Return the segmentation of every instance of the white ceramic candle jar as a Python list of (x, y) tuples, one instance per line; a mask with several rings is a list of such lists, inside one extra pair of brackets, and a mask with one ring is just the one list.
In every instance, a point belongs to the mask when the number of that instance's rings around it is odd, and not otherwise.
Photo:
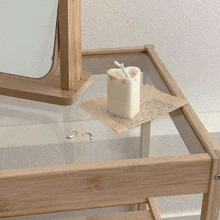
[(107, 72), (107, 110), (111, 113), (119, 117), (126, 118), (132, 118), (137, 115), (140, 109), (140, 74), (141, 72), (139, 68), (131, 66), (132, 67), (127, 67), (128, 72), (132, 78), (131, 80), (125, 76), (122, 70), (120, 69), (109, 69)]

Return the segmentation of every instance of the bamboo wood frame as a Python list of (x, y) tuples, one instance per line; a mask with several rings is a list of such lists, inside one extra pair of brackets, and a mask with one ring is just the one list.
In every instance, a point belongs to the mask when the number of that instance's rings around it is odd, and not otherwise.
[[(198, 117), (189, 103), (178, 111), (183, 113), (201, 142), (204, 148), (200, 153), (187, 155), (155, 158), (148, 158), (150, 128), (150, 124), (142, 125), (141, 158), (127, 160), (77, 164), (40, 168), (31, 168), (12, 170), (6, 170), (0, 171), (0, 217), (7, 217), (65, 211), (133, 204), (139, 204), (139, 211), (98, 217), (95, 219), (138, 219), (161, 220), (160, 215), (153, 198), (155, 197), (177, 195), (200, 193), (204, 194), (202, 207), (201, 220), (217, 220), (219, 213), (219, 194), (220, 182), (214, 178), (216, 174), (220, 172), (220, 155), (219, 148)], [(153, 45), (146, 45), (145, 47), (92, 50), (83, 51), (83, 56), (88, 56), (120, 54), (147, 54), (172, 94), (178, 97), (185, 98), (183, 94), (166, 68), (154, 49)], [(194, 152), (193, 146), (188, 146), (190, 152)], [(88, 219), (85, 217), (75, 218), (73, 219), (80, 220)], [(151, 210), (146, 210), (147, 202)]]
[(93, 80), (92, 73), (84, 71), (82, 71), (81, 30), (81, 0), (59, 0), (55, 38), (54, 49), (52, 60), (53, 60), (50, 71), (43, 77), (36, 79), (4, 73), (0, 73), (0, 94), (3, 95), (15, 97), (50, 103), (62, 105), (71, 105), (77, 97), (81, 93), (91, 85)]

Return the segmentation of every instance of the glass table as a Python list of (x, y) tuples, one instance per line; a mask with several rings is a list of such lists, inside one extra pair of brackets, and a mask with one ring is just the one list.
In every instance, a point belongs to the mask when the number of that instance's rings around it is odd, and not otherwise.
[[(202, 204), (201, 219), (217, 220), (218, 216), (219, 181), (216, 175), (220, 169), (218, 147), (202, 124), (189, 104), (157, 119), (119, 134), (84, 110), (78, 105), (83, 101), (106, 94), (106, 71), (112, 67), (115, 60), (126, 65), (139, 67), (143, 74), (142, 78), (143, 83), (150, 83), (158, 89), (166, 93), (172, 94), (181, 98), (185, 98), (173, 79), (156, 53), (152, 44), (144, 47), (95, 50), (83, 51), (83, 70), (94, 73), (94, 81), (91, 87), (79, 97), (75, 103), (69, 106), (62, 106), (2, 96), (0, 98), (0, 170), (0, 217), (26, 216), (31, 215), (109, 207), (122, 207), (115, 211), (111, 208), (104, 212), (106, 216), (97, 219), (158, 219), (162, 218), (155, 201), (162, 207), (164, 202), (162, 197), (182, 195), (199, 194), (197, 198), (201, 200)], [(51, 216), (47, 214), (36, 218), (43, 219), (60, 219), (59, 214)], [(86, 212), (70, 213), (77, 220), (88, 219), (85, 217), (75, 217), (79, 215), (85, 215)], [(67, 139), (75, 130), (78, 134), (75, 139)], [(94, 137), (91, 141), (88, 135), (82, 135), (86, 132), (92, 133)], [(166, 216), (166, 210), (162, 210), (162, 214)], [(173, 207), (172, 197), (169, 201)]]

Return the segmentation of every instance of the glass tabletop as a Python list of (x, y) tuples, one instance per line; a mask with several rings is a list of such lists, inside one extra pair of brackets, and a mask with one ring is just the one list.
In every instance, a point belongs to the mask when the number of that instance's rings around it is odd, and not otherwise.
[[(145, 53), (129, 54), (93, 55), (83, 56), (83, 69), (94, 73), (94, 82), (91, 87), (87, 89), (75, 103), (69, 106), (61, 106), (4, 96), (0, 96), (0, 169), (7, 169), (50, 166), (62, 164), (69, 164), (81, 162), (90, 162), (114, 160), (131, 159), (140, 157), (140, 153), (141, 125), (127, 131), (119, 134), (84, 110), (78, 105), (82, 102), (89, 99), (105, 95), (107, 91), (107, 78), (106, 74), (107, 70), (114, 67), (113, 62), (115, 60), (128, 66), (136, 66), (140, 68), (143, 74), (143, 83), (150, 82), (158, 89), (168, 94), (169, 91), (148, 57)], [(150, 149), (150, 157), (181, 155), (192, 153), (200, 153), (205, 152), (202, 145), (180, 109), (178, 109), (171, 113), (160, 117), (151, 122)], [(73, 140), (65, 138), (73, 133), (74, 130), (78, 132), (77, 138)], [(87, 135), (83, 136), (85, 132), (93, 133), (94, 139), (91, 141)]]

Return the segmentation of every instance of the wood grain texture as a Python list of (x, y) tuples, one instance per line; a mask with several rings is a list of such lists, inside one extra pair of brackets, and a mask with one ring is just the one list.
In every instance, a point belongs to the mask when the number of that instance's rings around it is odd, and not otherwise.
[[(145, 123), (141, 125), (141, 129), (140, 144), (140, 157), (143, 158), (147, 158), (149, 157), (150, 143), (150, 136), (151, 122), (147, 122), (149, 123)], [(147, 210), (147, 198), (145, 203), (138, 204), (138, 210)]]
[(203, 200), (201, 216), (201, 220), (218, 220), (219, 218), (220, 198), (220, 180), (216, 180), (215, 177), (215, 175), (220, 173), (220, 152), (219, 150), (217, 151), (211, 151), (213, 159), (212, 171), (210, 179), (209, 192), (205, 194), (204, 193)]
[[(96, 49), (83, 50), (82, 53), (83, 56), (100, 55), (116, 54), (131, 53), (145, 53), (145, 47), (120, 47), (122, 48), (118, 47), (120, 48), (112, 48)], [(151, 45), (149, 45), (149, 48), (151, 48)]]
[(73, 88), (75, 82), (80, 80), (82, 68), (82, 64), (81, 41), (81, 0), (59, 0), (59, 31), (60, 53), (60, 61), (61, 79), (61, 83), (62, 89), (69, 89)]
[(64, 219), (67, 220), (154, 220), (154, 219), (150, 211), (134, 211), (132, 212), (128, 212), (116, 214), (107, 215), (97, 216), (90, 216), (80, 217)]
[[(150, 136), (151, 126), (151, 122), (147, 122), (149, 123), (145, 123), (141, 125), (141, 129), (140, 140), (141, 144), (140, 142), (140, 156), (141, 158), (145, 158), (149, 157), (150, 143)], [(150, 81), (149, 77), (146, 76), (146, 74), (144, 74), (143, 79), (143, 84), (147, 84), (152, 85), (152, 82)]]
[[(141, 147), (140, 145), (141, 151), (141, 157), (143, 158), (147, 158), (149, 157), (150, 147), (150, 138), (151, 122), (140, 125), (142, 126), (141, 127)], [(150, 210), (150, 211), (152, 214), (154, 220), (161, 220), (161, 218), (160, 213), (155, 200), (154, 198), (148, 198), (147, 201), (147, 203), (138, 204), (138, 210), (147, 210), (148, 206)]]
[(152, 213), (153, 219), (156, 220), (162, 220), (160, 213), (155, 200), (154, 198), (149, 198), (148, 201), (148, 205), (150, 209), (150, 210)]
[(87, 89), (91, 85), (93, 81), (93, 74), (89, 72), (85, 71), (83, 72), (83, 76), (80, 81), (76, 82), (73, 88), (69, 90), (62, 90), (60, 82), (60, 70), (58, 64), (58, 68), (51, 74), (47, 76), (40, 79), (34, 79), (25, 77), (21, 77), (7, 74), (0, 74), (0, 94), (3, 95), (31, 100), (62, 105), (69, 105), (73, 103), (81, 93)]
[[(181, 109), (183, 113), (186, 117), (201, 142), (208, 153), (214, 150), (218, 150), (219, 148), (217, 144), (207, 130), (200, 120), (199, 118), (193, 109), (190, 104), (184, 105), (186, 106), (181, 107)], [(154, 49), (150, 49), (146, 47), (146, 51), (148, 55), (155, 67), (167, 86), (171, 93), (172, 94), (178, 97), (186, 100), (186, 98), (182, 92), (177, 85), (175, 81), (159, 57)]]
[(74, 39), (75, 49), (75, 54), (76, 58), (75, 61), (76, 81), (80, 81), (80, 80), (82, 77), (82, 43), (81, 38), (82, 40), (81, 33), (81, 0), (74, 0), (74, 8), (73, 19), (75, 20), (74, 25), (75, 41)]
[(175, 195), (199, 193), (207, 193), (211, 166), (211, 157), (207, 154), (199, 154), (197, 155), (191, 155), (170, 157), (137, 159), (117, 161), (112, 161), (93, 163), (81, 163), (73, 165), (68, 165), (43, 168), (35, 168), (12, 170), (6, 170), (0, 171), (0, 191), (1, 197), (0, 204), (0, 217), (4, 217), (33, 214), (92, 208), (102, 206), (107, 203), (119, 200), (126, 200), (132, 203), (136, 199)]

